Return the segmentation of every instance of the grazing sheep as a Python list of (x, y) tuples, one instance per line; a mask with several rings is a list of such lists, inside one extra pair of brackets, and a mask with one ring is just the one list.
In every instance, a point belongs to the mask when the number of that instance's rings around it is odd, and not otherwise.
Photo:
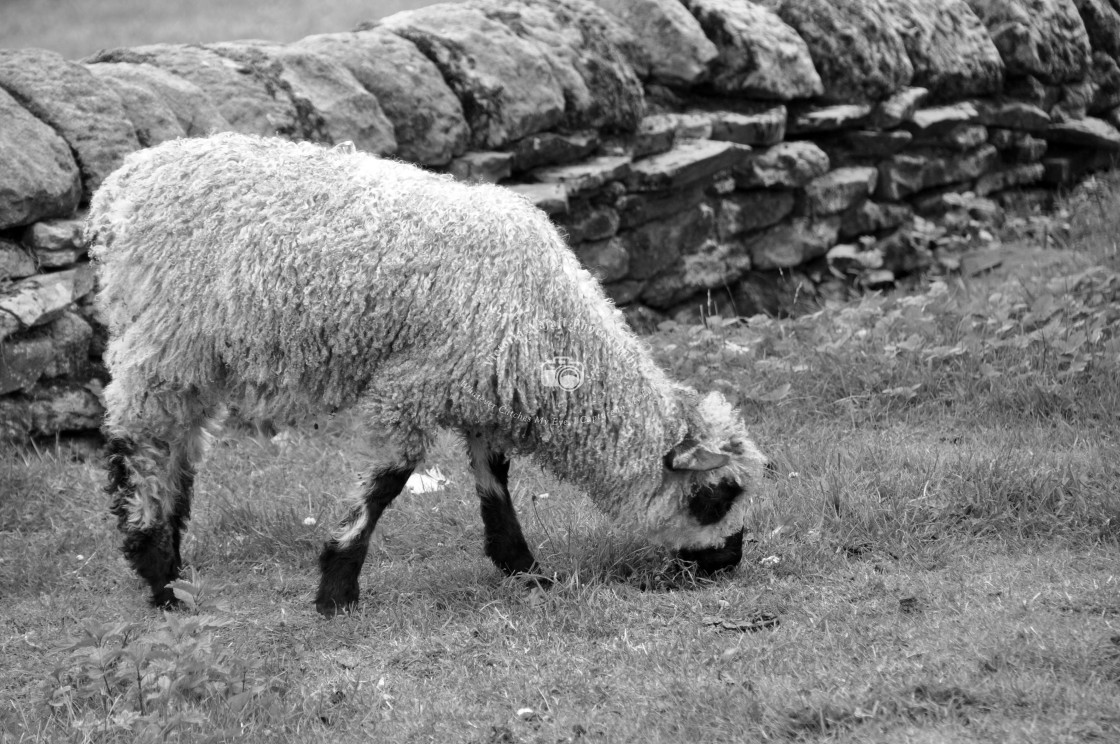
[(745, 511), (765, 463), (737, 414), (717, 392), (703, 397), (665, 377), (542, 212), (508, 189), (462, 183), (401, 163), (336, 148), (224, 133), (207, 139), (181, 139), (132, 154), (95, 194), (88, 219), (110, 338), (106, 359), (113, 379), (106, 389), (109, 485), (126, 555), (161, 604), (175, 601), (166, 586), (180, 571), (180, 536), (188, 519), (195, 467), (230, 402), (245, 412), (291, 419), (355, 406), (372, 430), (383, 434), (383, 461), (375, 463), (347, 517), (322, 552), (317, 609), (328, 616), (358, 601), (358, 577), (375, 523), (421, 461), (437, 429), (454, 429), (464, 436), (481, 503), (486, 553), (507, 575), (539, 571), (515, 515), (507, 484), (510, 454), (528, 454), (553, 473), (584, 488), (603, 511), (711, 572), (736, 566), (740, 558)]

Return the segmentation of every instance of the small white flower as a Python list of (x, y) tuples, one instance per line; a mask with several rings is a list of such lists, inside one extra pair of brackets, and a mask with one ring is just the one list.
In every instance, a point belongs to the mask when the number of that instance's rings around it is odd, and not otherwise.
[(440, 491), (449, 481), (441, 472), (438, 467), (429, 469), (423, 473), (413, 473), (406, 482), (405, 488), (411, 493), (420, 494)]
[(78, 561), (84, 561), (85, 559), (84, 555), (80, 554), (76, 554), (75, 559)]
[(777, 565), (781, 562), (781, 558), (776, 555), (772, 555), (761, 559), (759, 564), (766, 567), (772, 567)]
[(312, 516), (307, 516), (303, 521), (304, 526), (313, 526), (317, 524), (317, 519)]

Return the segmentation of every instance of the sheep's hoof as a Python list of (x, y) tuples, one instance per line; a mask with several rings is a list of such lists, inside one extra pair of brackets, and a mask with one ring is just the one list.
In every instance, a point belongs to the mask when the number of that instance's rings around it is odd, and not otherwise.
[(555, 577), (550, 577), (540, 573), (533, 573), (531, 574), (521, 574), (519, 578), (522, 580), (526, 588), (530, 590), (535, 590), (548, 591), (555, 585)]
[(345, 614), (351, 611), (357, 606), (360, 592), (357, 582), (350, 585), (342, 585), (328, 581), (325, 586), (320, 586), (315, 601), (316, 610), (325, 618), (332, 618), (339, 614)]
[(347, 614), (356, 607), (357, 602), (348, 602), (340, 603), (333, 600), (316, 600), (315, 606), (318, 613), (326, 619), (330, 619), (339, 614)]
[(166, 585), (159, 589), (153, 587), (150, 599), (150, 604), (157, 609), (175, 610), (179, 609), (182, 605), (181, 601), (176, 597), (171, 587)]

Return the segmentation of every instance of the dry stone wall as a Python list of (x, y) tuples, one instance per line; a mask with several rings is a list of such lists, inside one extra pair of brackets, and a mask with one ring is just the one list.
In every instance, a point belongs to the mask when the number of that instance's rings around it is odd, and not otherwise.
[(883, 286), (922, 268), (929, 257), (910, 236), (915, 216), (942, 213), (958, 192), (973, 192), (972, 207), (993, 215), (1010, 199), (1044, 200), (1053, 189), (1113, 163), (1120, 144), (1120, 3), (1114, 0), (494, 0), (469, 0), (406, 12), (345, 32), (314, 36), (289, 44), (255, 41), (115, 48), (75, 62), (43, 50), (0, 50), (0, 437), (46, 436), (99, 426), (104, 332), (93, 306), (94, 282), (81, 232), (82, 210), (96, 186), (132, 151), (178, 137), (232, 130), (330, 143), (349, 140), (362, 150), (405, 159), (464, 179), (502, 183), (537, 203), (566, 233), (572, 248), (636, 325), (695, 316), (700, 303), (739, 315), (788, 309), (791, 301), (844, 296), (853, 286)]

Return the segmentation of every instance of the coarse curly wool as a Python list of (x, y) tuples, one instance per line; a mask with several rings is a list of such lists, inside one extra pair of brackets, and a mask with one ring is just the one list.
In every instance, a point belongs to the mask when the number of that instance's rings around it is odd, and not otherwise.
[[(88, 221), (100, 277), (99, 303), (110, 328), (106, 429), (111, 435), (164, 443), (188, 460), (199, 454), (211, 419), (220, 418), (223, 404), (283, 419), (298, 419), (356, 406), (372, 429), (387, 433), (398, 458), (418, 460), (436, 430), (448, 427), (486, 440), (497, 450), (531, 455), (551, 472), (580, 486), (610, 516), (673, 547), (707, 546), (743, 528), (745, 497), (718, 523), (701, 525), (686, 512), (687, 484), (732, 478), (749, 486), (760, 477), (764, 461), (735, 411), (716, 392), (705, 397), (674, 383), (660, 370), (542, 211), (511, 190), (491, 185), (468, 185), (404, 164), (357, 152), (236, 134), (222, 134), (203, 139), (181, 139), (131, 154), (93, 197)], [(730, 462), (712, 471), (667, 477), (663, 459), (674, 446), (693, 439), (729, 454)], [(167, 474), (136, 472), (137, 500), (164, 498)], [(140, 523), (158, 518), (154, 506), (143, 506)], [(176, 444), (187, 428), (193, 441)]]

